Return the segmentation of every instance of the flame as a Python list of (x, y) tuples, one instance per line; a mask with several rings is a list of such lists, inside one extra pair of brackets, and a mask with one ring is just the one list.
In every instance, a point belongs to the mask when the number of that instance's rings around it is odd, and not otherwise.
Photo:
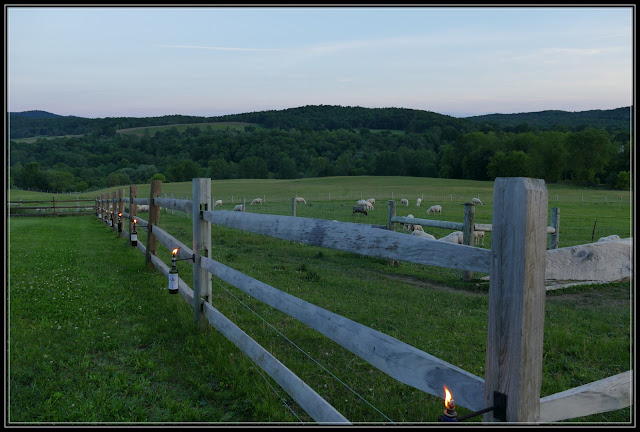
[(121, 217), (122, 215), (121, 211), (120, 213), (119, 211), (118, 216)]
[(444, 405), (445, 403), (445, 408), (450, 409), (451, 409), (454, 407), (455, 407), (453, 400), (452, 395), (449, 390), (446, 386), (444, 386), (445, 394), (445, 400)]
[(133, 221), (134, 225), (135, 224), (137, 223), (137, 219), (134, 218)]
[(179, 249), (180, 248), (175, 248), (172, 250), (172, 254), (175, 255), (176, 255)]

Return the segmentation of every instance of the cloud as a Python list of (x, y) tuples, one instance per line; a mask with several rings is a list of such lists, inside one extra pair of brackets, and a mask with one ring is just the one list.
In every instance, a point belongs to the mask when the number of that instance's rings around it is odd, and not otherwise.
[(194, 45), (160, 45), (161, 48), (193, 49), (207, 50), (218, 51), (225, 51), (248, 52), (273, 52), (284, 51), (280, 49), (262, 48), (229, 47), (210, 46)]

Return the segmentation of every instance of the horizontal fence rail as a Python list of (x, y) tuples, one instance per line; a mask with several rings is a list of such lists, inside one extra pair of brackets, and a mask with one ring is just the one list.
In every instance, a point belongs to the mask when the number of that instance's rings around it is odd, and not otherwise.
[(445, 383), (456, 396), (457, 403), (473, 410), (481, 410), (483, 401), (484, 380), (392, 337), (276, 289), (216, 261), (205, 258), (201, 265), (212, 274), (268, 305), (273, 307), (307, 325), (357, 355), (388, 375), (399, 381), (436, 396), (441, 396)]

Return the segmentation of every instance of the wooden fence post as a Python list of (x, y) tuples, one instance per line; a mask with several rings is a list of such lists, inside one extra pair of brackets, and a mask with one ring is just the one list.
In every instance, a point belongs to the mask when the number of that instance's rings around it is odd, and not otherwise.
[(211, 303), (212, 295), (211, 276), (209, 272), (201, 267), (201, 256), (210, 257), (211, 243), (211, 224), (203, 219), (202, 212), (209, 210), (211, 198), (211, 180), (208, 178), (193, 178), (192, 221), (194, 262), (193, 271), (193, 302), (194, 318), (197, 324), (203, 316), (201, 301)]
[(55, 196), (53, 196), (52, 202), (53, 216), (57, 215), (56, 214), (55, 203)]
[(131, 234), (133, 230), (133, 220), (137, 215), (137, 205), (133, 202), (134, 198), (137, 198), (137, 185), (132, 184), (129, 188), (129, 231), (128, 229), (129, 235), (129, 240), (131, 243)]
[(294, 197), (290, 200), (292, 200), (291, 209), (292, 212), (292, 216), (296, 217), (296, 197)]
[[(544, 180), (518, 177), (508, 178), (496, 178), (494, 186), (494, 200), (492, 230), (492, 254), (490, 278), (484, 405), (488, 407), (494, 406), (494, 390), (506, 395), (506, 409), (504, 421), (534, 423), (539, 420), (543, 351), (545, 295), (545, 267), (547, 235), (547, 191)], [(492, 422), (500, 420), (494, 411), (483, 414), (483, 421)]]
[[(124, 203), (123, 199), (125, 192), (124, 188), (120, 188), (118, 191), (118, 214), (123, 213), (124, 213)], [(122, 219), (119, 215), (118, 218), (119, 226), (121, 229), (123, 223)], [(121, 231), (119, 231), (118, 234), (119, 237), (122, 237), (123, 235)]]
[(555, 232), (550, 235), (550, 242), (549, 249), (557, 249), (559, 244), (559, 225), (560, 213), (559, 208), (553, 207), (551, 210), (551, 219), (550, 226), (554, 228)]
[(150, 187), (149, 210), (149, 217), (147, 229), (147, 237), (145, 257), (145, 261), (148, 267), (153, 268), (155, 267), (151, 260), (151, 255), (156, 255), (157, 247), (157, 240), (155, 236), (152, 232), (153, 225), (157, 225), (159, 221), (159, 207), (154, 203), (154, 198), (161, 194), (162, 183), (161, 180), (152, 180)]
[(108, 199), (108, 193), (104, 193), (106, 194), (103, 194), (103, 201), (104, 207), (106, 211), (104, 215), (104, 222), (108, 227), (109, 223), (108, 221), (109, 219), (110, 209), (110, 205)]
[[(474, 233), (475, 205), (471, 203), (465, 203), (464, 206), (463, 238), (463, 244), (470, 246), (473, 246), (474, 242)], [(471, 280), (473, 276), (473, 272), (464, 270), (463, 273), (463, 280)]]
[[(395, 200), (389, 200), (388, 203), (388, 218), (387, 229), (391, 231), (396, 231), (396, 226), (395, 222), (392, 222), (392, 218), (396, 217), (396, 204)], [(392, 259), (389, 260), (389, 265), (393, 266), (396, 265), (396, 261)]]
[(111, 219), (112, 221), (112, 229), (117, 232), (117, 208), (116, 204), (117, 200), (116, 197), (116, 191), (112, 191), (111, 197), (112, 207)]

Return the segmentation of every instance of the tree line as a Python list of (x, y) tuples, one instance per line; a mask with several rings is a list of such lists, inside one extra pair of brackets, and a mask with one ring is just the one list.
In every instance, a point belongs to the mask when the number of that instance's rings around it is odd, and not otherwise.
[(142, 136), (123, 134), (101, 128), (83, 136), (21, 142), (11, 141), (9, 154), (11, 187), (59, 192), (91, 190), (134, 183), (144, 183), (155, 177), (172, 182), (189, 181), (195, 177), (209, 177), (213, 179), (264, 178), (290, 179), (308, 177), (363, 175), (433, 177), (457, 179), (488, 180), (506, 176), (524, 176), (544, 179), (549, 183), (568, 181), (587, 186), (605, 184), (610, 188), (629, 189), (631, 172), (630, 163), (631, 135), (629, 129), (581, 127), (573, 131), (564, 126), (542, 131), (526, 125), (508, 128), (479, 122), (472, 127), (466, 122), (457, 125), (453, 119), (451, 124), (435, 123), (415, 131), (370, 128), (364, 127), (315, 130), (312, 126), (296, 128), (275, 127), (267, 128), (247, 126), (242, 130), (189, 126), (181, 132), (175, 127)]

